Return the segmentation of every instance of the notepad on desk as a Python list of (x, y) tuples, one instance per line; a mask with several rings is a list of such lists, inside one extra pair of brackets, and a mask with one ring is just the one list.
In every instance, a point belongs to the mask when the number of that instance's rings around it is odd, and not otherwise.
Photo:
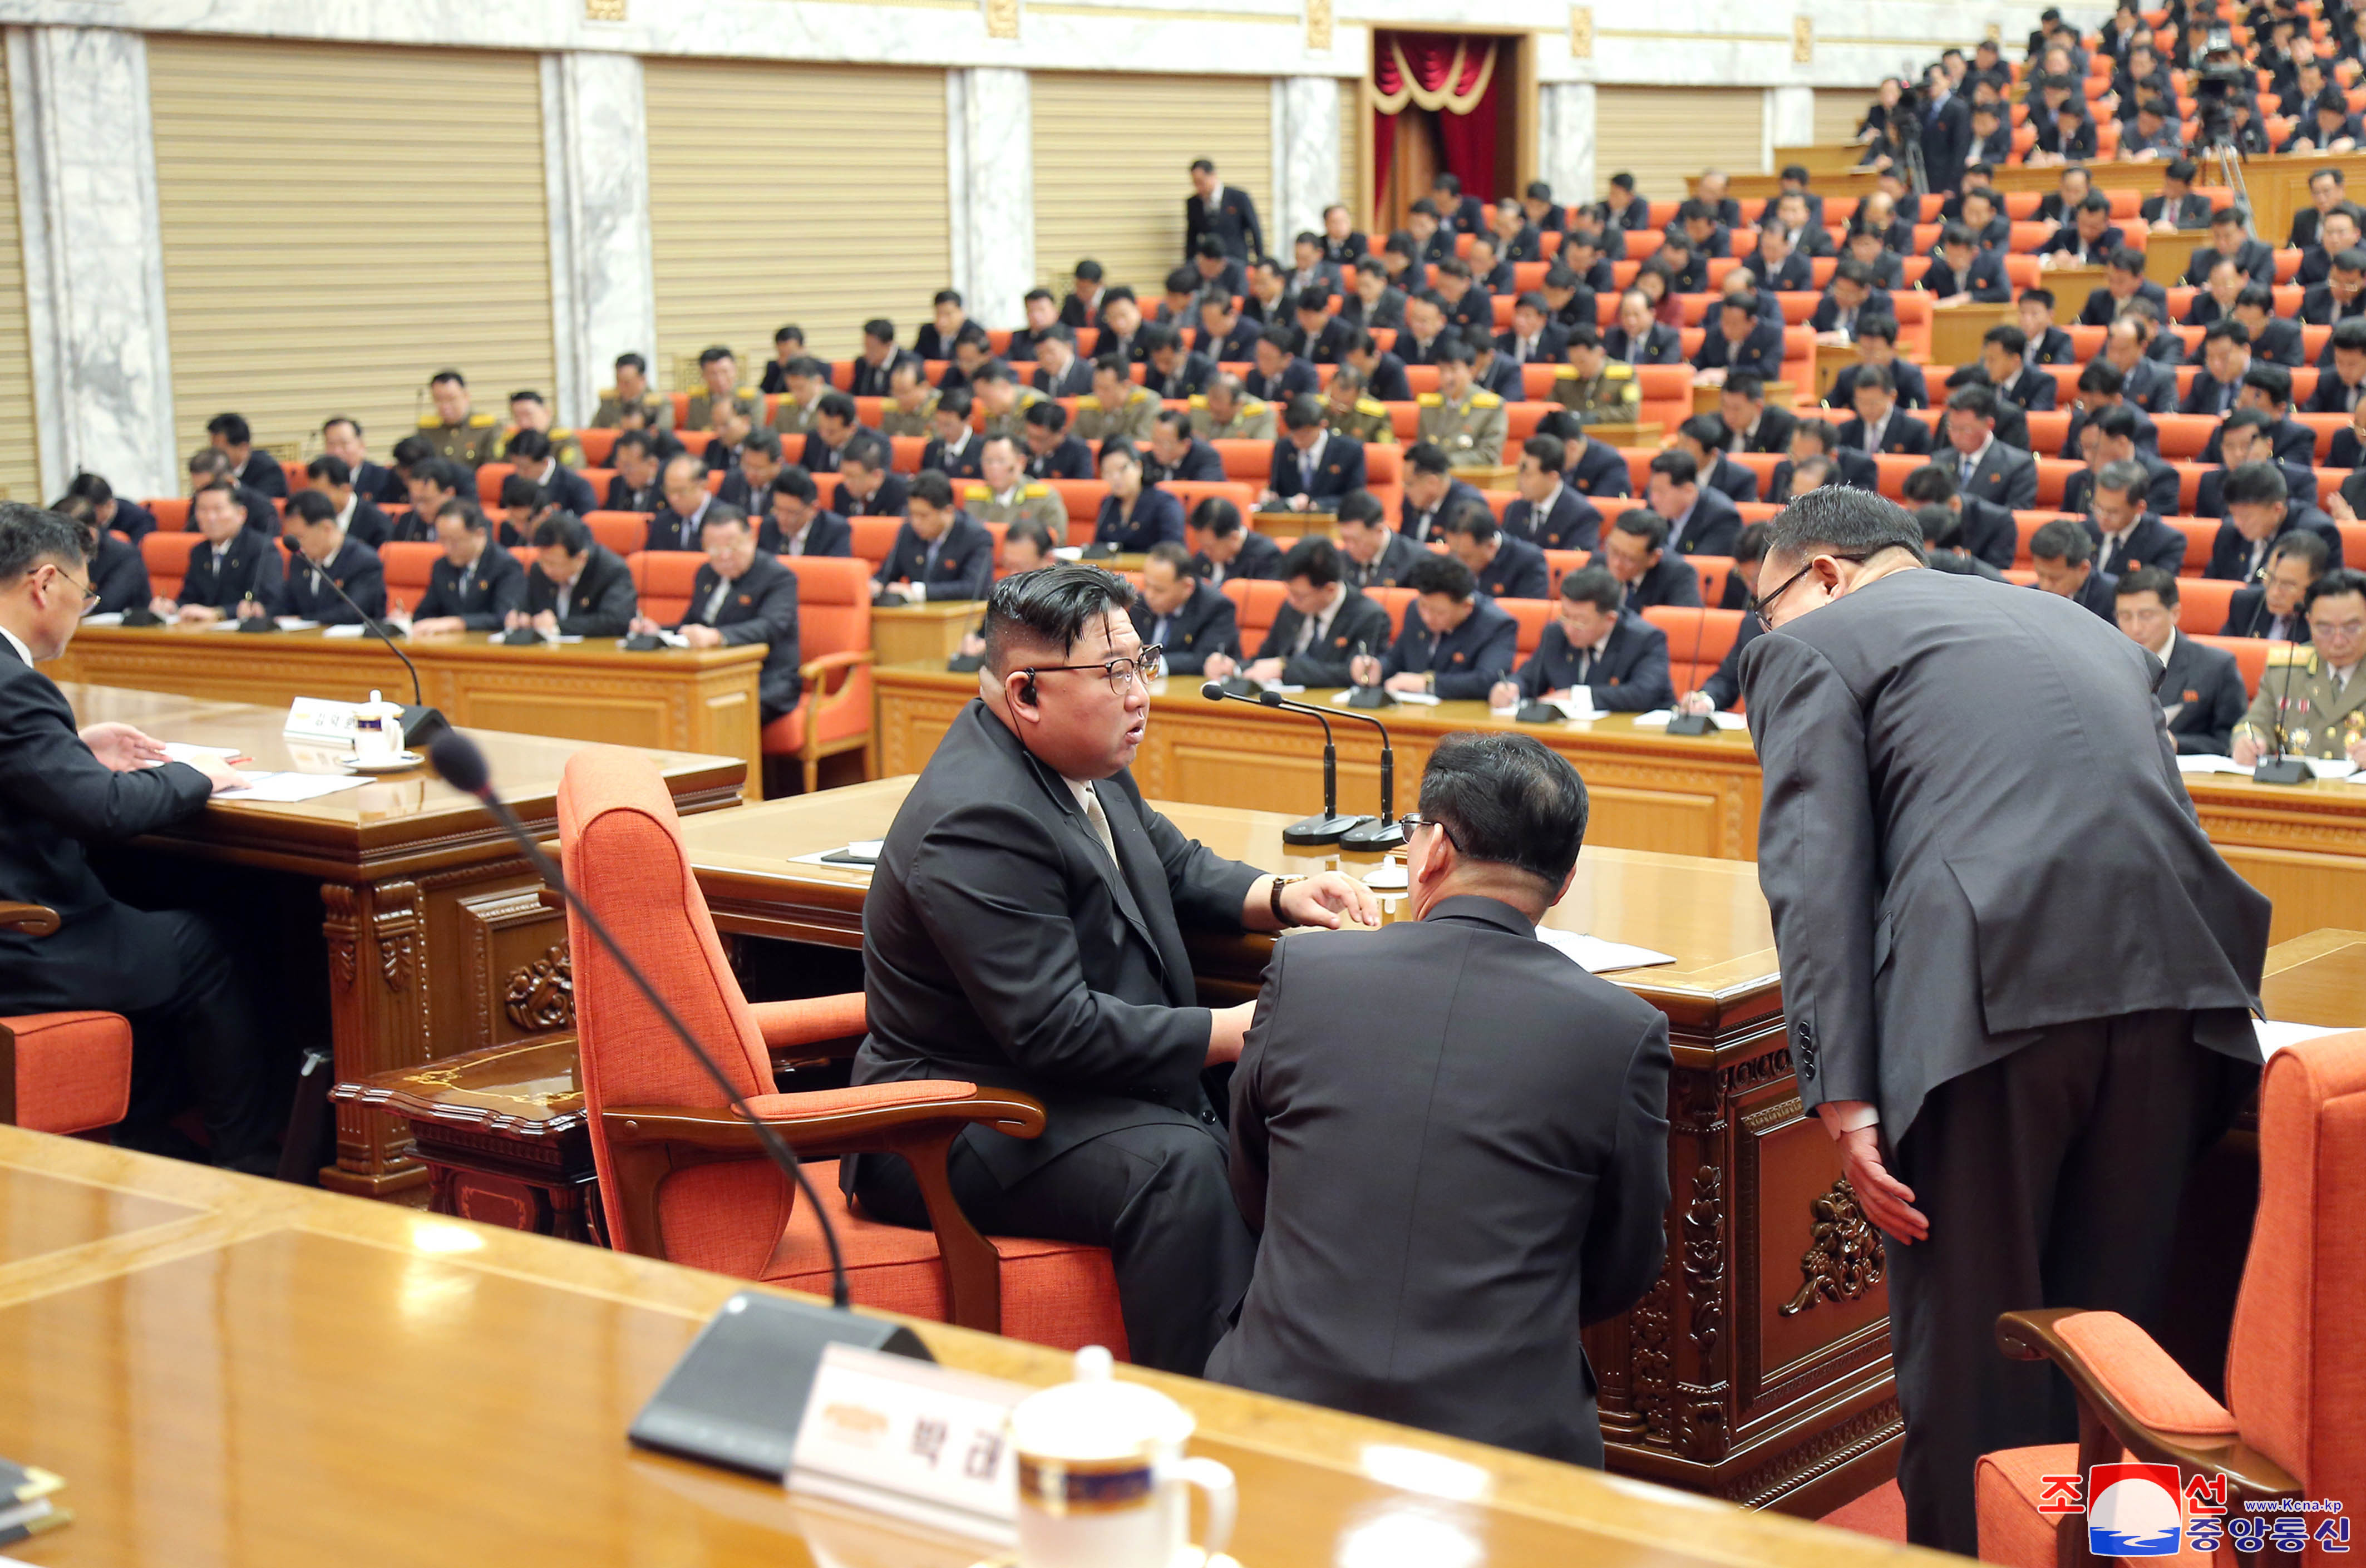
[[(1672, 722), (1674, 716), (1672, 709), (1659, 709), (1637, 715), (1632, 722), (1635, 728), (1664, 728)], [(1707, 716), (1715, 728), (1722, 731), (1747, 730), (1747, 719), (1743, 715), (1716, 710)]]
[(791, 863), (868, 869), (875, 866), (884, 850), (884, 840), (857, 840), (835, 850), (790, 857)]
[(1597, 975), (1675, 962), (1674, 956), (1639, 946), (1613, 942), (1586, 934), (1540, 926), (1537, 933), (1538, 940), (1564, 953), (1588, 971)]

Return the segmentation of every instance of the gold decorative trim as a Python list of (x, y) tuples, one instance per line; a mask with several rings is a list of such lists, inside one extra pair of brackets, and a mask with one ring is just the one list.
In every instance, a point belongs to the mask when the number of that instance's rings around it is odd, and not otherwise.
[(1300, 23), (1296, 15), (1279, 15), (1268, 12), (1200, 9), (1172, 10), (1136, 6), (1069, 4), (1057, 0), (1045, 0), (1042, 3), (1031, 3), (1029, 9), (1043, 14), (1097, 17), (1117, 17), (1158, 21), (1211, 21), (1289, 26)]
[(1572, 6), (1570, 12), (1569, 35), (1571, 53), (1573, 58), (1589, 59), (1594, 57), (1596, 35), (1593, 8), (1589, 6)]
[(1792, 59), (1794, 63), (1811, 63), (1814, 56), (1814, 31), (1812, 18), (1806, 15), (1795, 15), (1792, 24)]
[(622, 23), (627, 19), (627, 0), (584, 0), (584, 17), (587, 21)]
[(1305, 46), (1311, 52), (1329, 52), (1334, 46), (1334, 8), (1332, 0), (1305, 0)]
[(1020, 35), (1020, 12), (1019, 0), (982, 0), (985, 23), (988, 38), (1016, 39)]

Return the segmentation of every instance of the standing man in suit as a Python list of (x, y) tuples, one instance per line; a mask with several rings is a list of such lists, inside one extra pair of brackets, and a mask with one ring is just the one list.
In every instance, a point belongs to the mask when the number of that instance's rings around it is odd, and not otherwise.
[[(1321, 687), (1349, 685), (1351, 660), (1359, 650), (1387, 646), (1393, 633), (1386, 611), (1346, 582), (1340, 552), (1330, 539), (1316, 536), (1301, 539), (1286, 555), (1277, 573), (1285, 583), (1285, 602), (1251, 663), (1242, 671), (1250, 681)], [(1234, 660), (1211, 657), (1205, 673), (1219, 679), (1235, 672)]]
[(2174, 572), (2142, 567), (2119, 578), (2115, 591), (2115, 618), (2121, 631), (2160, 661), (2165, 671), (2156, 694), (2174, 745), (2180, 754), (2228, 755), (2233, 728), (2243, 717), (2249, 700), (2235, 656), (2180, 635), (2177, 627), (2178, 589)]
[(693, 580), (689, 604), (680, 622), (667, 629), (644, 615), (634, 617), (628, 628), (634, 634), (654, 634), (670, 628), (696, 649), (761, 644), (768, 649), (759, 677), (760, 722), (768, 724), (794, 709), (802, 691), (796, 578), (777, 558), (758, 549), (756, 528), (738, 509), (718, 502), (705, 511), (700, 540), (706, 558)]
[(870, 587), (874, 601), (891, 588), (918, 602), (962, 601), (986, 599), (993, 580), (993, 538), (985, 527), (955, 506), (951, 482), (941, 474), (925, 470), (911, 481), (907, 515)]
[(1163, 540), (1149, 547), (1143, 569), (1140, 594), (1131, 610), (1131, 619), (1144, 647), (1161, 649), (1165, 669), (1177, 675), (1200, 675), (1211, 653), (1239, 657), (1237, 611), (1229, 596), (1189, 571), (1190, 559), (1182, 544)]
[(2037, 474), (2034, 460), (2028, 452), (2004, 445), (1996, 438), (1997, 406), (1994, 389), (1979, 384), (1959, 387), (1948, 399), (1944, 419), (1951, 452), (1941, 457), (1957, 470), (1957, 484), (1963, 494), (1991, 502), (2011, 511), (2030, 509), (2035, 505)]
[(1954, 94), (1944, 68), (1934, 65), (1925, 72), (1920, 135), (1923, 162), (1933, 189), (1953, 192), (1961, 187), (1972, 135), (1968, 104)]
[(1786, 1021), (1803, 1102), (1823, 1120), (1866, 1213), (1895, 1244), (1888, 1251), (1893, 1355), (1906, 1435), (1898, 1474), (1913, 1543), (1969, 1553), (1976, 1545), (1973, 1465), (1982, 1452), (2066, 1438), (2050, 1368), (2000, 1360), (1993, 1341), (2000, 1312), (2043, 1305), (2116, 1310), (2150, 1324), (2166, 1280), (2180, 1193), (2193, 1156), (2216, 1138), (2257, 1077), (2256, 1007), (2270, 909), (2208, 844), (2173, 764), (2156, 699), (2160, 664), (2111, 627), (2054, 598), (1921, 571), (1921, 529), (1897, 506), (1857, 491), (1827, 489), (1801, 500), (1771, 525), (1760, 603), (1769, 626), (1742, 666), (1749, 727), (1765, 770), (1760, 864), (1784, 974)]
[[(1198, 1375), (1245, 1291), (1256, 1247), (1226, 1188), (1227, 1139), (1202, 1073), (1236, 1062), (1254, 1007), (1199, 1008), (1183, 933), (1379, 922), (1378, 903), (1359, 881), (1335, 872), (1278, 877), (1210, 853), (1145, 804), (1128, 769), (1149, 722), (1149, 682), (1123, 580), (1088, 565), (1056, 565), (1000, 582), (987, 604), (979, 698), (963, 708), (896, 814), (864, 904), (868, 1035), (854, 1063), (856, 1084), (953, 1077), (1029, 1092), (1046, 1107), (1042, 1135), (1027, 1141), (975, 1126), (956, 1139), (946, 1164), (953, 1195), (971, 1221), (990, 1234), (1032, 1235), (1110, 1247), (1132, 1359), (1164, 1371)], [(930, 1224), (918, 1188), (901, 1158), (862, 1156), (841, 1166), (848, 1187), (873, 1215), (918, 1229)]]
[(1260, 509), (1285, 508), (1291, 511), (1323, 513), (1335, 511), (1340, 497), (1366, 487), (1366, 463), (1362, 443), (1331, 433), (1324, 417), (1322, 400), (1312, 393), (1292, 397), (1282, 411), (1283, 434), (1274, 444), (1266, 494), (1260, 500)]
[(532, 629), (549, 637), (616, 637), (626, 635), (638, 605), (627, 562), (598, 542), (586, 524), (572, 513), (559, 513), (536, 523), (532, 538), (537, 561), (526, 573), (524, 601), (507, 615), (504, 630)]
[(215, 1164), (265, 1176), (277, 1168), (273, 1137), (285, 1110), (284, 1090), (228, 942), (206, 921), (191, 912), (141, 910), (113, 899), (87, 863), (85, 840), (126, 840), (196, 816), (213, 794), (246, 782), (220, 758), (165, 762), (163, 746), (128, 724), (104, 723), (79, 729), (65, 696), (35, 665), (63, 654), (89, 601), (81, 536), (67, 518), (21, 503), (0, 502), (0, 900), (45, 906), (60, 921), (48, 936), (0, 929), (0, 1012), (20, 1015), (82, 1010), (117, 1011), (130, 1019), (134, 1042), (131, 1119), (116, 1135), (128, 1147), (154, 1144), (174, 1109), (159, 1090), (176, 1056), (194, 1077)]
[(1189, 172), (1195, 193), (1186, 200), (1186, 236), (1182, 260), (1188, 263), (1199, 254), (1201, 236), (1211, 235), (1219, 242), (1223, 255), (1243, 265), (1266, 254), (1266, 246), (1253, 200), (1245, 190), (1222, 184), (1212, 161), (1201, 157), (1191, 164)]
[[(1278, 942), (1233, 1087), (1232, 1182), (1241, 1211), (1262, 1239), (1239, 1324), (1209, 1359), (1211, 1379), (1597, 1467), (1604, 1451), (1580, 1327), (1629, 1307), (1655, 1280), (1663, 1256), (1669, 1053), (1664, 1019), (1535, 940), (1535, 928), (1571, 884), (1588, 811), (1584, 786), (1572, 765), (1527, 735), (1449, 736), (1425, 766), (1420, 822), (1408, 844), (1411, 918), (1358, 942)], [(1431, 1086), (1419, 1097), (1397, 1092), (1411, 1080)], [(1470, 1207), (1483, 1203), (1489, 1223), (1470, 1224)]]
[(488, 518), (474, 502), (456, 500), (447, 502), (435, 518), (435, 533), (444, 556), (432, 566), (430, 584), (417, 607), (407, 617), (399, 611), (393, 618), (411, 637), (430, 636), (466, 631), (500, 631), (524, 600), (525, 571), (510, 550), (493, 544)]
[(1537, 649), (1510, 680), (1496, 685), (1489, 694), (1490, 706), (1500, 709), (1583, 687), (1597, 712), (1646, 711), (1669, 705), (1673, 697), (1666, 635), (1636, 612), (1623, 607), (1626, 590), (1618, 579), (1601, 567), (1590, 566), (1565, 574), (1560, 587), (1554, 620), (1545, 627)]

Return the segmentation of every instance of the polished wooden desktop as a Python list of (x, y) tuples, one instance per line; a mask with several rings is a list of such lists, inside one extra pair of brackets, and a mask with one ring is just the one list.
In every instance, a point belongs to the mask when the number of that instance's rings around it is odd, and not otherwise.
[(871, 623), (874, 660), (879, 663), (933, 662), (940, 665), (958, 653), (963, 637), (981, 625), (985, 606), (975, 600), (874, 608)]
[[(423, 700), (461, 728), (738, 757), (746, 762), (749, 798), (761, 798), (760, 711), (757, 688), (765, 649), (753, 646), (625, 653), (615, 637), (522, 648), (497, 645), (490, 633), (453, 633), (402, 640), (418, 671)], [(83, 627), (64, 655), (46, 668), (57, 679), (285, 708), (297, 696), (361, 702), (374, 688), (394, 702), (410, 700), (410, 676), (385, 644), (373, 637), (330, 637), (319, 631), (248, 635), (183, 628)]]
[[(1397, 809), (1411, 810), (1427, 753), (1443, 734), (1471, 729), (1520, 728), (1572, 760), (1588, 783), (1593, 810), (1588, 843), (1713, 858), (1755, 859), (1761, 794), (1760, 772), (1746, 730), (1688, 738), (1636, 727), (1631, 715), (1538, 726), (1521, 726), (1475, 702), (1394, 706), (1379, 714), (1396, 739)], [(2294, 786), (2262, 784), (2234, 775), (2192, 775), (2185, 781), (2204, 829), (2229, 863), (2274, 902), (2273, 940), (2350, 923), (2366, 902), (2366, 785), (2315, 780)], [(1145, 793), (1157, 798), (1307, 813), (1321, 806), (1321, 734), (1313, 720), (1236, 702), (1211, 704), (1200, 695), (1198, 678), (1174, 677), (1154, 694), (1151, 722), (1133, 770)], [(925, 666), (876, 671), (882, 773), (916, 773), (975, 690), (975, 680)], [(1377, 811), (1380, 746), (1370, 727), (1333, 717), (1338, 739), (1341, 809)], [(1316, 691), (1303, 699), (1325, 706), (1331, 693)]]
[[(572, 1029), (563, 920), (537, 898), (538, 880), (482, 807), (419, 769), (298, 805), (213, 801), (200, 816), (139, 842), (180, 863), (224, 864), (318, 886), (321, 947), (302, 962), (325, 973), (336, 1077), (349, 1081), (465, 1050)], [(131, 721), (161, 740), (239, 748), (262, 771), (340, 772), (341, 749), (305, 746), (283, 737), (281, 711), (105, 686), (64, 686), (80, 722)], [(425, 1201), (427, 1173), (412, 1156), (403, 1123), (357, 1106), (340, 1109), (336, 1160), (321, 1179), (340, 1190)], [(550, 831), (560, 773), (580, 741), (471, 730), (488, 758), (495, 784), (531, 830)], [(738, 757), (651, 750), (685, 815), (738, 806), (748, 766)]]
[(2268, 953), (2261, 997), (2266, 1016), (2274, 1021), (2327, 1027), (2366, 1028), (2366, 931), (2325, 929), (2278, 944)]
[[(299, 1568), (497, 1562), (510, 1568), (699, 1563), (707, 1568), (788, 1568), (863, 1562), (957, 1568), (995, 1554), (854, 1512), (798, 1502), (781, 1487), (632, 1449), (624, 1432), (701, 1325), (742, 1282), (642, 1258), (0, 1127), (0, 1454), (61, 1472), (74, 1522), (9, 1550), (11, 1558), (52, 1568)], [(1900, 1547), (1521, 1455), (1178, 1377), (1123, 1370), (1184, 1403), (1199, 1422), (1191, 1450), (1231, 1465), (1241, 1482), (1236, 1556), (1253, 1568), (1324, 1568), (1335, 1563), (1599, 1564), (1603, 1568), (1868, 1568), (1899, 1562)], [(1012, 1341), (921, 1322), (911, 1325), (942, 1364), (1040, 1387), (1065, 1379), (1066, 1357)]]
[(1932, 314), (1931, 365), (1948, 368), (1977, 361), (1986, 332), (1996, 326), (2016, 322), (2016, 308), (2009, 302), (1989, 303), (1968, 300), (1960, 305), (1933, 308)]

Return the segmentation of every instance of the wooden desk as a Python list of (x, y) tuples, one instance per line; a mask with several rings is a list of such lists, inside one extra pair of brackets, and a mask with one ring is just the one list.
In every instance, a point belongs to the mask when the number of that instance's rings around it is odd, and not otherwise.
[[(976, 1547), (906, 1534), (884, 1520), (796, 1502), (781, 1487), (631, 1449), (625, 1428), (704, 1321), (741, 1282), (649, 1260), (0, 1127), (0, 1452), (62, 1473), (75, 1522), (9, 1550), (12, 1557), (51, 1568), (393, 1567), (422, 1562), (501, 1562), (509, 1568), (635, 1568), (652, 1563), (777, 1568), (862, 1562), (961, 1568), (984, 1555)], [(1388, 1562), (1620, 1568), (1877, 1568), (1942, 1560), (1801, 1521), (1729, 1508), (1564, 1465), (1178, 1377), (1122, 1370), (1183, 1402), (1199, 1421), (1192, 1450), (1231, 1465), (1242, 1485), (1236, 1553), (1254, 1568), (1311, 1568)], [(911, 1325), (941, 1363), (1040, 1387), (1065, 1379), (1067, 1358), (1013, 1341), (920, 1322)]]
[(1829, 396), (1832, 386), (1843, 370), (1860, 363), (1860, 355), (1853, 344), (1836, 344), (1819, 341), (1816, 347), (1815, 400), (1820, 405)]
[(1453, 468), (1450, 475), (1482, 491), (1509, 489), (1517, 471), (1517, 464), (1493, 464)]
[[(1744, 730), (1688, 739), (1635, 728), (1629, 715), (1531, 728), (1492, 715), (1478, 702), (1382, 710), (1398, 749), (1399, 810), (1405, 809), (1436, 739), (1461, 729), (1512, 728), (1528, 731), (1578, 765), (1592, 792), (1591, 843), (1695, 856), (1754, 859), (1760, 801), (1759, 770)], [(2274, 901), (2274, 940), (2352, 923), (2366, 901), (2366, 786), (2319, 781), (2285, 788), (2224, 774), (2187, 779), (2203, 824), (2231, 865)], [(1153, 720), (1133, 768), (1146, 794), (1158, 798), (1304, 813), (1320, 807), (1320, 746), (1313, 721), (1234, 703), (1210, 705), (1197, 695), (1196, 683), (1177, 679), (1153, 696)], [(969, 678), (907, 667), (875, 671), (883, 775), (917, 772), (973, 691)], [(1377, 810), (1379, 747), (1368, 726), (1338, 727), (1342, 809)]]
[[(1877, 1263), (1865, 1276), (1836, 1277), (1813, 1240), (1819, 1201), (1855, 1213), (1828, 1136), (1802, 1114), (1786, 1044), (1769, 916), (1751, 865), (1595, 847), (1591, 838), (1571, 891), (1548, 922), (1674, 953), (1675, 964), (1610, 976), (1668, 1016), (1677, 1061), (1671, 1087), (1669, 1252), (1660, 1282), (1632, 1313), (1586, 1331), (1613, 1469), (1748, 1504), (1815, 1517), (1888, 1476), (1900, 1427), (1891, 1386), (1884, 1286)], [(793, 858), (884, 835), (912, 781), (894, 778), (683, 823), (684, 844), (720, 931), (840, 948), (859, 945), (867, 870), (795, 863)], [(1225, 856), (1294, 873), (1375, 865), (1380, 856), (1287, 850), (1279, 837), (1290, 815), (1160, 803), (1178, 829)], [(1273, 943), (1268, 936), (1191, 941), (1202, 1001), (1223, 1006), (1256, 996)]]
[[(760, 714), (757, 688), (765, 649), (752, 647), (624, 652), (614, 638), (527, 648), (498, 647), (485, 632), (408, 639), (402, 644), (419, 671), (422, 698), (458, 727), (735, 757), (746, 762), (749, 798), (761, 799)], [(392, 700), (407, 700), (411, 684), (402, 665), (375, 637), (331, 638), (317, 631), (252, 636), (177, 628), (84, 627), (62, 658), (45, 668), (55, 679), (285, 709), (298, 695), (360, 702), (375, 688)]]
[(1643, 422), (1606, 422), (1586, 426), (1589, 435), (1596, 440), (1619, 448), (1657, 448), (1665, 442), (1664, 423), (1658, 421)]
[[(1721, 407), (1722, 385), (1707, 385), (1696, 380), (1692, 391), (1695, 414), (1718, 412)], [(1797, 389), (1787, 379), (1763, 383), (1764, 397), (1766, 403), (1788, 409), (1797, 405)]]
[(1932, 312), (1931, 365), (1949, 368), (1974, 362), (1979, 357), (1983, 335), (1992, 327), (2015, 321), (2015, 307), (2010, 303), (1966, 302), (1963, 305), (1936, 309)]
[(1254, 513), (1251, 521), (1254, 529), (1278, 541), (1291, 542), (1312, 535), (1336, 539), (1336, 517), (1334, 513), (1280, 511)]
[(2261, 995), (2268, 1017), (2276, 1021), (2328, 1027), (2366, 1027), (2366, 931), (2325, 929), (2277, 944), (2268, 954)]
[(2151, 231), (2146, 237), (2146, 278), (2166, 288), (2180, 287), (2196, 246), (2206, 244), (2210, 238), (2209, 231)]
[[(457, 1052), (573, 1028), (563, 921), (538, 901), (538, 881), (481, 807), (420, 769), (296, 806), (213, 802), (198, 818), (140, 842), (178, 860), (219, 863), (290, 876), (320, 888), (321, 947), (303, 960), (312, 974), (324, 975), (336, 1076), (347, 1081)], [(279, 734), (284, 714), (273, 710), (101, 686), (64, 687), (81, 723), (124, 719), (165, 740), (238, 747), (267, 771), (335, 769), (332, 751), (293, 746)], [(337, 1163), (322, 1171), (323, 1183), (344, 1191), (424, 1202), (427, 1173), (411, 1156), (408, 1130), (377, 1112), (348, 1106), (339, 1110)], [(472, 730), (491, 765), (493, 780), (530, 830), (551, 830), (559, 773), (580, 742)], [(684, 814), (738, 806), (747, 769), (740, 758), (652, 751)]]
[(2039, 285), (2055, 295), (2054, 318), (2056, 324), (2067, 327), (2076, 324), (2090, 294), (2105, 284), (2106, 269), (2099, 265), (2082, 266), (2073, 265), (2045, 269), (2039, 273)]
[(873, 609), (872, 626), (874, 658), (878, 662), (932, 663), (941, 669), (946, 660), (958, 654), (963, 637), (982, 625), (985, 609), (983, 602), (966, 601)]

